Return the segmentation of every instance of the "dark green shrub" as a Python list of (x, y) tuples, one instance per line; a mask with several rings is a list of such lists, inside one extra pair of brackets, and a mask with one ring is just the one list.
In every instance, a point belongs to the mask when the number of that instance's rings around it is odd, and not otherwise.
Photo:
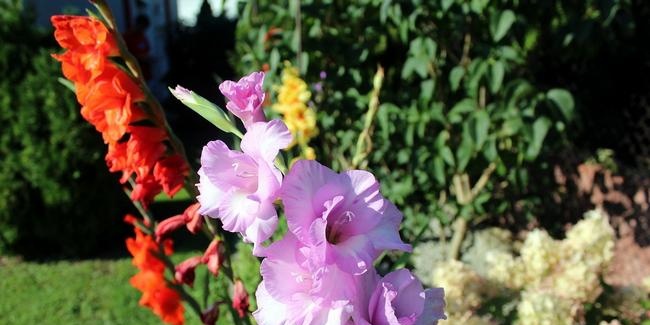
[(3, 77), (0, 81), (0, 160), (0, 250), (43, 257), (51, 255), (79, 256), (98, 251), (103, 241), (113, 237), (119, 232), (125, 199), (112, 176), (108, 174), (103, 160), (104, 146), (92, 127), (81, 119), (74, 94), (56, 80), (61, 75), (59, 64), (49, 56), (56, 48), (47, 46), (51, 38), (50, 34), (35, 29), (28, 11), (23, 11), (18, 0), (0, 3), (0, 71)]
[(530, 193), (531, 168), (546, 168), (543, 156), (562, 141), (568, 123), (573, 117), (573, 97), (566, 90), (535, 83), (526, 64), (534, 50), (539, 36), (523, 14), (526, 4), (518, 1), (390, 1), (370, 0), (353, 2), (333, 1), (254, 1), (247, 5), (238, 25), (237, 67), (242, 74), (269, 64), (268, 84), (277, 84), (282, 60), (290, 60), (299, 67), (304, 78), (311, 83), (319, 81), (320, 70), (327, 72), (323, 93), (317, 96), (318, 122), (322, 132), (314, 144), (319, 158), (337, 169), (349, 168), (369, 102), (373, 76), (379, 64), (385, 69), (385, 75), (373, 134), (366, 146), (373, 148), (365, 163), (377, 176), (387, 196), (399, 205), (406, 215), (405, 235), (413, 241), (434, 217), (447, 224), (457, 220), (471, 220), (473, 224), (506, 216), (513, 220), (524, 221), (535, 214), (539, 199)]

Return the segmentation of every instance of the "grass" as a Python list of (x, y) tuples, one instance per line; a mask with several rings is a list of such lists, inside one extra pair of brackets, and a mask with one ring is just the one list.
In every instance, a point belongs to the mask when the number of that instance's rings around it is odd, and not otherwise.
[(128, 258), (113, 260), (97, 260), (73, 262), (68, 261), (49, 263), (22, 262), (15, 259), (3, 259), (0, 265), (0, 324), (12, 325), (33, 324), (55, 325), (64, 324), (160, 324), (159, 320), (148, 310), (138, 306), (139, 292), (129, 285), (128, 280), (136, 272)]
[[(44, 325), (77, 324), (130, 324), (146, 325), (163, 323), (151, 311), (138, 305), (140, 294), (137, 290), (131, 287), (128, 281), (137, 271), (132, 265), (129, 257), (101, 260), (73, 261), (62, 261), (43, 263), (24, 261), (14, 258), (0, 256), (0, 324), (7, 325), (40, 324)], [(254, 292), (259, 280), (259, 262), (252, 255), (249, 246), (240, 242), (237, 246), (238, 251), (233, 257), (233, 267), (239, 276), (244, 280), (247, 290), (251, 295), (252, 310), (254, 310)], [(229, 295), (230, 288), (221, 275), (217, 281), (211, 281), (212, 293), (209, 301), (222, 300), (224, 295)], [(198, 267), (196, 276), (195, 290), (190, 290), (195, 297), (203, 297), (201, 292), (207, 271), (205, 267)], [(175, 263), (203, 252), (193, 249), (176, 252), (172, 257)], [(223, 305), (218, 325), (233, 324), (232, 319)], [(186, 306), (186, 324), (201, 324), (196, 315)]]

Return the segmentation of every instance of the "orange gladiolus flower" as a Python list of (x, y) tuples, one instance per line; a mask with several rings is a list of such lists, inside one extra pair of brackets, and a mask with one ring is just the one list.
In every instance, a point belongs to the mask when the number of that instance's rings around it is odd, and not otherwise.
[(189, 168), (182, 157), (178, 154), (174, 154), (158, 161), (155, 166), (153, 172), (155, 178), (163, 187), (164, 192), (171, 197), (177, 193), (183, 186), (185, 177), (187, 177), (189, 173)]
[[(175, 325), (184, 323), (184, 310), (179, 293), (168, 287), (164, 276), (165, 272), (165, 264), (155, 255), (169, 255), (173, 252), (172, 247), (172, 241), (168, 239), (161, 241), (162, 251), (159, 245), (153, 237), (142, 232), (139, 228), (135, 227), (135, 238), (128, 238), (126, 241), (127, 248), (133, 257), (132, 263), (141, 271), (130, 279), (131, 285), (143, 293), (139, 303), (141, 305), (149, 308), (165, 322), (169, 324)], [(134, 224), (136, 219), (133, 216), (127, 215), (124, 220), (129, 223)]]
[(76, 83), (85, 83), (102, 72), (107, 62), (106, 56), (116, 56), (119, 52), (115, 40), (105, 26), (98, 20), (94, 18), (82, 16), (73, 16), (61, 15), (52, 17), (51, 21), (55, 29), (54, 35), (57, 41), (61, 46), (69, 51), (61, 55), (53, 55), (56, 59), (62, 62), (64, 75), (69, 79)]
[[(121, 183), (125, 183), (135, 174), (135, 185), (132, 189), (131, 197), (146, 206), (163, 190), (170, 196), (178, 192), (183, 185), (185, 177), (189, 174), (189, 167), (183, 158), (175, 153), (166, 154), (168, 149), (166, 142), (169, 138), (163, 122), (143, 110), (139, 104), (148, 100), (138, 82), (129, 73), (110, 61), (108, 57), (121, 55), (113, 32), (95, 18), (82, 16), (53, 16), (51, 20), (55, 30), (54, 35), (57, 41), (66, 51), (53, 57), (61, 62), (64, 75), (75, 84), (77, 99), (82, 106), (81, 115), (102, 134), (104, 142), (108, 144), (108, 152), (105, 158), (110, 171), (115, 172), (122, 172)], [(137, 122), (149, 119), (154, 126), (136, 126), (133, 122)]]
[(133, 105), (136, 102), (145, 100), (142, 92), (135, 82), (125, 73), (117, 68), (112, 66), (108, 66), (105, 71), (90, 83), (83, 87), (78, 92), (78, 99), (83, 106), (81, 110), (82, 116), (89, 122), (94, 125), (97, 130), (102, 133), (105, 143), (115, 142), (119, 140), (123, 137), (127, 130), (128, 125), (133, 122), (144, 119), (145, 115), (140, 108)]

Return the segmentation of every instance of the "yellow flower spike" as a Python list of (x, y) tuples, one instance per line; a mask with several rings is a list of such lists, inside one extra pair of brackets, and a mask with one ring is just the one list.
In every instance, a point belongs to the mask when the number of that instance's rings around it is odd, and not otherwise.
[[(304, 148), (311, 138), (317, 135), (318, 131), (316, 123), (316, 112), (306, 104), (311, 100), (311, 94), (307, 83), (299, 77), (298, 70), (285, 61), (285, 67), (282, 73), (282, 84), (277, 89), (277, 103), (272, 105), (272, 109), (282, 115), (284, 121), (294, 138), (293, 143), (288, 147), (290, 148), (297, 144)], [(311, 156), (316, 156), (311, 149)]]

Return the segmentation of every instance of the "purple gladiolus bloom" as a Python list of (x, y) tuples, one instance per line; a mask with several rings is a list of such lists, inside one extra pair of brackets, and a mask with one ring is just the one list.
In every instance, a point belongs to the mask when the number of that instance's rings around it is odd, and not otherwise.
[(325, 264), (335, 264), (349, 274), (362, 274), (373, 267), (372, 263), (383, 250), (391, 249), (410, 251), (411, 246), (402, 242), (398, 230), (403, 216), (396, 207), (379, 193), (379, 184), (370, 172), (358, 170), (351, 170), (339, 174), (315, 161), (302, 160), (295, 163), (285, 178), (280, 194), (284, 206), (289, 230), (306, 246), (315, 247)]
[(388, 274), (380, 280), (377, 274), (369, 274), (361, 283), (362, 291), (366, 292), (359, 297), (354, 317), (356, 325), (435, 325), (440, 319), (446, 319), (444, 312), (444, 292), (442, 288), (423, 289), (422, 284), (407, 269), (399, 269)]
[(262, 106), (265, 98), (265, 94), (262, 87), (264, 78), (264, 72), (254, 72), (247, 76), (243, 77), (237, 82), (228, 80), (223, 82), (219, 85), (219, 89), (228, 100), (226, 108), (236, 116), (241, 119), (246, 129), (256, 122), (261, 122), (266, 120)]
[(334, 264), (327, 265), (317, 258), (312, 257), (313, 249), (305, 246), (291, 233), (287, 233), (283, 239), (274, 243), (265, 250), (266, 257), (261, 263), (261, 274), (264, 280), (259, 284), (256, 294), (258, 308), (253, 314), (259, 325), (292, 324), (316, 325), (327, 324), (337, 325), (344, 324), (351, 319), (353, 308), (350, 303), (356, 296), (356, 280), (354, 276), (341, 270)]
[(269, 122), (259, 122), (251, 124), (241, 143), (242, 152), (230, 150), (224, 142), (218, 140), (209, 142), (203, 149), (201, 157), (201, 167), (198, 172), (200, 179), (198, 186), (200, 194), (197, 198), (201, 205), (200, 214), (221, 219), (224, 230), (241, 233), (245, 241), (255, 243), (254, 253), (259, 254), (259, 244), (270, 238), (277, 226), (277, 215), (273, 203), (277, 197), (282, 181), (282, 174), (274, 165), (274, 161), (280, 149), (286, 148), (292, 142), (292, 136), (285, 124), (279, 120), (273, 120)]

